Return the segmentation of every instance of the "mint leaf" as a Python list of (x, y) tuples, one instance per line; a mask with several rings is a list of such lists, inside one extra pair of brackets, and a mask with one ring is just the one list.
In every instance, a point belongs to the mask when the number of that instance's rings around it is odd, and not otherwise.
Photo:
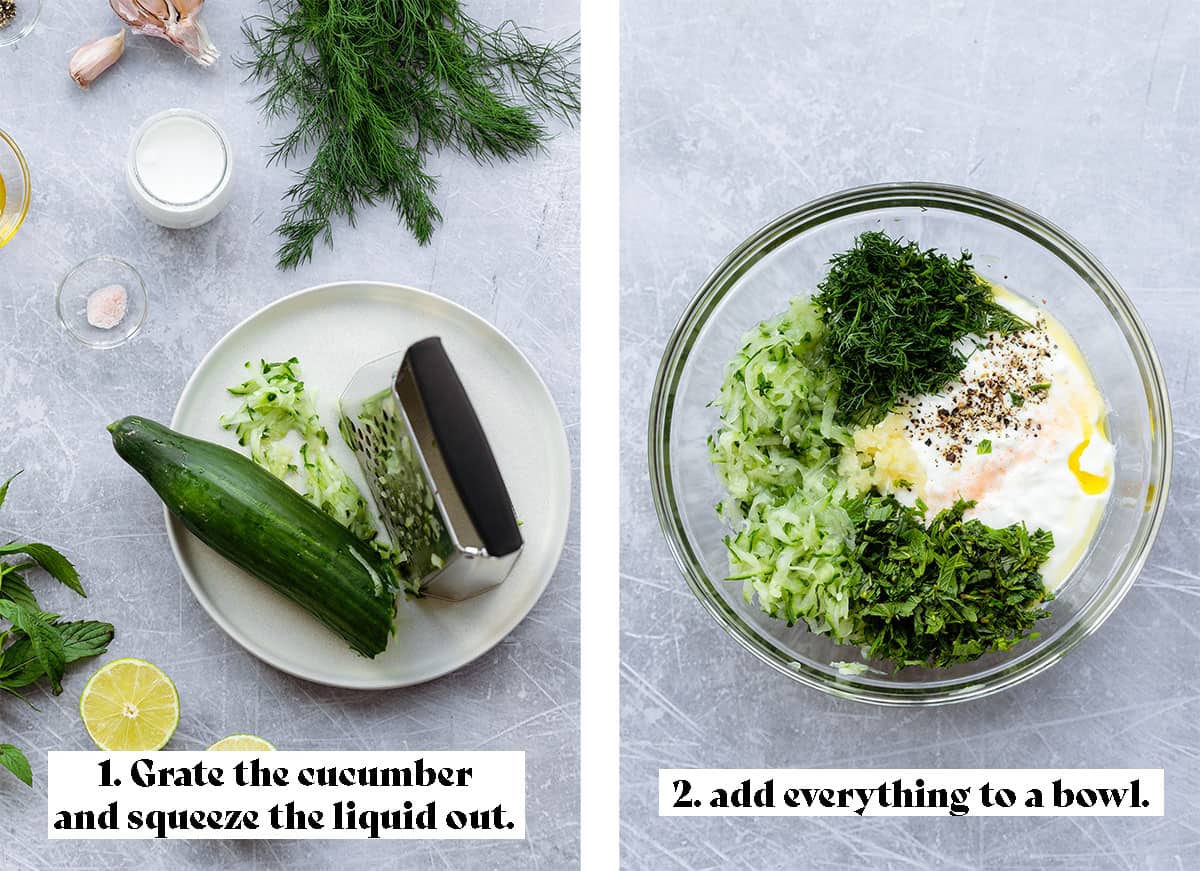
[[(0, 744), (0, 763), (28, 786), (32, 786), (32, 771), (28, 760), (18, 748), (10, 744)], [(3, 496), (3, 490), (0, 488), (0, 500)]]
[(78, 574), (72, 563), (58, 551), (45, 544), (12, 542), (0, 547), (0, 555), (17, 554), (26, 554), (56, 579), (80, 595), (86, 598), (86, 594), (80, 582)]
[(7, 599), (34, 611), (39, 610), (35, 597), (31, 589), (24, 581), (22, 577), (13, 572), (5, 573), (0, 569), (0, 598)]
[(12, 692), (33, 684), (45, 674), (44, 668), (39, 661), (27, 636), (20, 639), (5, 650), (2, 669), (0, 667), (0, 688)]
[(52, 625), (59, 633), (63, 643), (65, 661), (69, 663), (80, 659), (98, 655), (105, 652), (114, 635), (114, 627), (109, 623), (97, 621), (75, 621), (57, 624)]
[(9, 486), (15, 478), (22, 473), (18, 471), (1, 485), (0, 486), (0, 506), (2, 508)]
[(53, 693), (58, 694), (62, 691), (61, 680), (66, 663), (63, 639), (44, 614), (30, 610), (9, 600), (0, 600), (0, 615), (12, 622), (19, 629), (25, 633), (32, 646), (33, 651), (49, 679)]
[[(52, 628), (59, 633), (62, 643), (65, 663), (69, 663), (104, 653), (112, 639), (114, 631), (111, 624), (97, 621), (74, 621), (52, 624)], [(22, 688), (35, 682), (45, 674), (45, 670), (36, 653), (29, 637), (25, 635), (5, 649), (0, 664), (0, 689), (13, 690)]]
[(992, 454), (992, 443), (990, 439), (982, 439), (977, 446), (976, 453), (980, 455)]

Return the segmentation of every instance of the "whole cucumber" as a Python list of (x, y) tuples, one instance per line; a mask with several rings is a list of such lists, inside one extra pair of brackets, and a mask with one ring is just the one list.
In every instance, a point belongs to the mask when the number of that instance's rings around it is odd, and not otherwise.
[(370, 546), (308, 502), (291, 487), (237, 452), (213, 443), (185, 436), (153, 421), (131, 415), (108, 426), (116, 452), (147, 480), (171, 512), (204, 543), (299, 605), (347, 641), (352, 649), (371, 659), (385, 649), (393, 630), (396, 602), (394, 572)]

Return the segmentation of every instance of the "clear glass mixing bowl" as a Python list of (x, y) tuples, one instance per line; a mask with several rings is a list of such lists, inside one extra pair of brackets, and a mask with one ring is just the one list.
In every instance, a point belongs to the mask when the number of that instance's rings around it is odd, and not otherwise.
[[(775, 220), (744, 241), (707, 279), (675, 328), (664, 353), (653, 394), (649, 426), (651, 483), (659, 517), (675, 558), (690, 586), (718, 622), (741, 644), (771, 666), (801, 682), (839, 696), (880, 704), (935, 705), (981, 697), (1009, 687), (1050, 667), (1104, 622), (1130, 588), (1146, 559), (1164, 512), (1171, 461), (1171, 420), (1163, 372), (1140, 318), (1114, 278), (1079, 244), (1049, 222), (1019, 206), (986, 193), (939, 184), (899, 183), (856, 188), (822, 198)], [(894, 673), (885, 665), (860, 676), (842, 674), (831, 662), (860, 660), (857, 649), (835, 645), (829, 638), (765, 615), (743, 597), (741, 582), (729, 582), (724, 523), (713, 509), (724, 493), (707, 457), (706, 436), (716, 428), (719, 413), (707, 404), (717, 396), (726, 365), (751, 327), (785, 309), (790, 297), (811, 292), (826, 272), (830, 256), (850, 248), (856, 235), (874, 228), (952, 253), (969, 249), (978, 273), (1044, 306), (1070, 332), (1084, 354), (1109, 407), (1108, 428), (1117, 453), (1110, 501), (1085, 557), (1049, 603), (1050, 617), (1038, 623), (1039, 638), (949, 669), (909, 668)]]

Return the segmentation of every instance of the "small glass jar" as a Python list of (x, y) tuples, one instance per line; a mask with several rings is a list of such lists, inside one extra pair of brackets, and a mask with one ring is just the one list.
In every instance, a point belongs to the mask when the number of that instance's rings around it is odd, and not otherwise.
[(232, 148), (224, 132), (212, 118), (197, 111), (175, 108), (159, 113), (146, 120), (133, 135), (126, 166), (126, 179), (131, 196), (141, 212), (152, 222), (171, 229), (187, 229), (200, 226), (218, 216), (230, 199), (233, 168)]
[[(56, 296), (57, 313), (61, 323), (75, 339), (94, 349), (111, 349), (124, 344), (139, 332), (145, 321), (148, 309), (148, 296), (144, 281), (136, 269), (127, 261), (108, 255), (99, 255), (86, 259), (72, 268), (60, 282)], [(87, 312), (89, 297), (98, 290), (111, 285), (120, 285), (126, 292), (126, 308), (118, 322), (112, 325), (95, 325), (89, 321)]]
[(43, 4), (42, 0), (18, 0), (13, 17), (6, 25), (0, 28), (0, 47), (15, 45), (32, 32), (40, 17)]

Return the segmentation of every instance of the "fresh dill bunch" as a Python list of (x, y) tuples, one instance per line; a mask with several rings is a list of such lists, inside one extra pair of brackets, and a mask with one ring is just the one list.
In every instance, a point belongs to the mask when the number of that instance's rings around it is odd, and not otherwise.
[(990, 332), (1008, 334), (1028, 328), (1029, 324), (996, 302), (990, 286), (976, 274), (966, 250), (955, 260), (933, 249), (922, 250), (917, 243), (892, 239), (882, 231), (861, 233), (850, 250), (830, 258), (830, 270), (812, 299), (826, 327), (825, 351), (832, 369), (840, 381), (838, 416), (841, 421), (864, 426), (876, 423), (890, 412), (904, 395), (915, 396), (939, 392), (963, 371), (967, 358), (958, 343), (967, 336), (983, 337)]
[(266, 13), (250, 17), (242, 27), (252, 55), (239, 61), (251, 80), (266, 86), (258, 98), (267, 120), (293, 116), (295, 127), (271, 145), (270, 163), (287, 163), (311, 153), (311, 161), (287, 192), (288, 205), (277, 230), (283, 241), (277, 253), (280, 268), (293, 268), (310, 259), (318, 237), (333, 245), (332, 218), (342, 215), (353, 227), (360, 207), (387, 202), (421, 244), (427, 244), (442, 217), (433, 199), (438, 181), (425, 170), (428, 155), (447, 148), (486, 164), (535, 154), (550, 137), (542, 119), (559, 118), (571, 123), (579, 115), (578, 35), (549, 44), (535, 43), (512, 21), (490, 29), (463, 13), (459, 0), (268, 0)]

